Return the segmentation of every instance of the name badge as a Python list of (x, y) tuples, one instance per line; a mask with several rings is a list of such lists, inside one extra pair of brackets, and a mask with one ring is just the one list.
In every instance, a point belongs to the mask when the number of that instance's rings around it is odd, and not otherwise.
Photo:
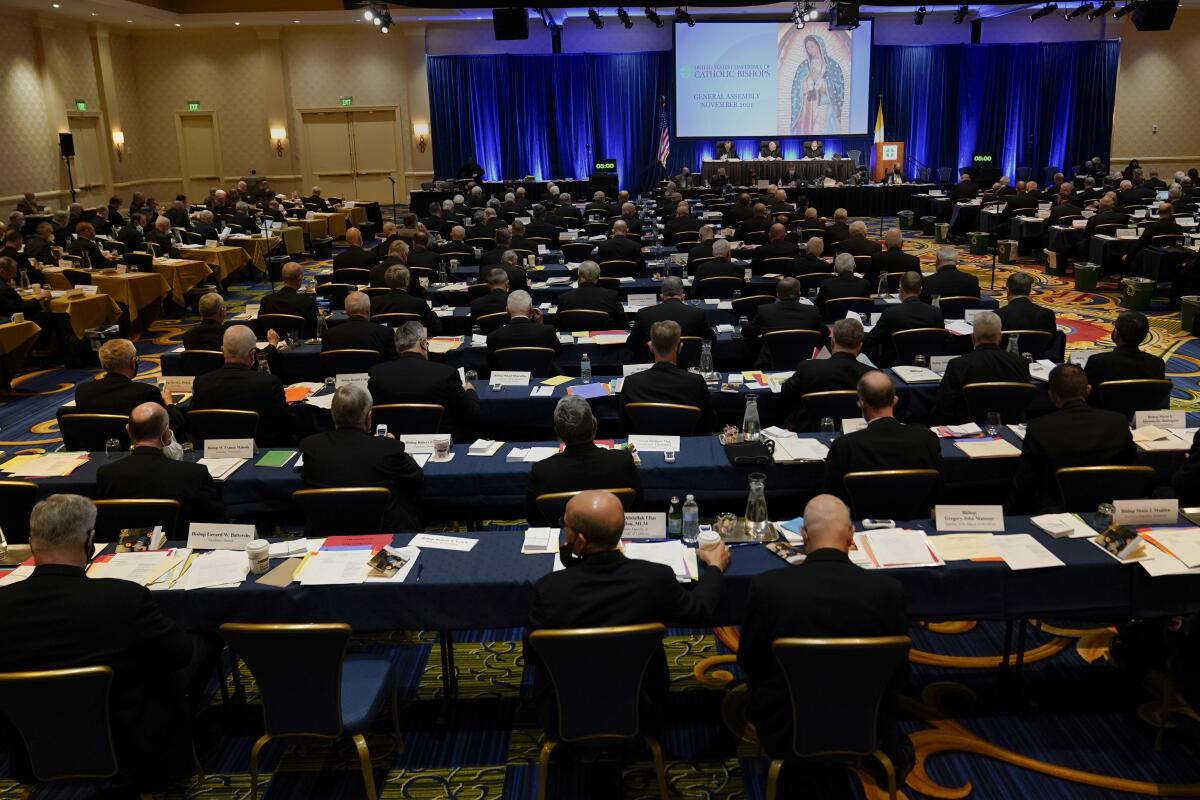
[(1167, 410), (1148, 410), (1144, 411), (1135, 411), (1134, 427), (1139, 428), (1147, 426), (1156, 426), (1162, 428), (1187, 428), (1186, 412), (1181, 410), (1177, 411)]
[(257, 537), (255, 525), (249, 524), (244, 525), (220, 523), (190, 523), (187, 541), (187, 547), (194, 550), (245, 550), (248, 543)]
[(666, 534), (666, 514), (661, 512), (644, 512), (630, 513), (625, 514), (625, 525), (622, 538), (636, 539), (649, 538), (664, 538)]
[(1114, 501), (1115, 512), (1113, 518), (1113, 522), (1119, 525), (1154, 525), (1163, 524), (1172, 525), (1177, 523), (1179, 511), (1177, 499), (1160, 499), (1158, 500), (1118, 500)]
[(205, 439), (203, 458), (254, 458), (255, 440), (247, 437), (247, 439)]
[(998, 505), (974, 505), (970, 506), (952, 505), (936, 505), (935, 510), (936, 529), (940, 532), (1004, 532), (1003, 506)]

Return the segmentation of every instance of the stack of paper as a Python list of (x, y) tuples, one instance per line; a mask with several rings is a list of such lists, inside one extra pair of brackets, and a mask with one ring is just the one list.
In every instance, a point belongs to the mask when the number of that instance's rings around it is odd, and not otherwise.
[(931, 370), (923, 367), (907, 366), (896, 366), (891, 369), (898, 377), (906, 383), (935, 383), (940, 382), (941, 377)]
[(1054, 362), (1048, 359), (1040, 359), (1029, 365), (1029, 369), (1031, 378), (1044, 382), (1049, 382), (1049, 374), (1056, 366)]
[(304, 402), (309, 405), (327, 410), (331, 409), (332, 402), (334, 397), (333, 393), (318, 395), (311, 395), (306, 398)]
[(478, 439), (469, 446), (467, 456), (492, 456), (496, 454), (505, 442), (494, 440)]
[(902, 568), (936, 566), (944, 566), (944, 561), (931, 549), (926, 532), (919, 530), (893, 529), (880, 529), (855, 534), (855, 540), (859, 547), (867, 556), (876, 568)]
[(282, 558), (294, 556), (302, 556), (308, 553), (319, 549), (324, 540), (319, 539), (311, 540), (304, 538), (270, 543), (269, 548), (269, 558)]
[(342, 549), (335, 548), (321, 550), (308, 556), (292, 577), (302, 585), (362, 584), (366, 578), (369, 570), (370, 551), (356, 548)]
[(953, 533), (928, 537), (927, 541), (934, 553), (944, 561), (957, 561), (961, 560), (980, 561), (996, 560), (999, 556), (993, 544), (994, 535), (990, 533)]
[(0, 470), (14, 477), (65, 477), (88, 461), (88, 453), (68, 452), (16, 456), (0, 466)]
[(1064, 563), (1028, 533), (1014, 534), (994, 537), (993, 546), (1012, 571), (1049, 567), (1062, 567)]
[(1031, 517), (1031, 522), (1055, 538), (1086, 538), (1094, 536), (1098, 533), (1076, 514), (1068, 513), (1055, 513)]
[(230, 550), (215, 550), (204, 553), (193, 554), (189, 563), (174, 588), (188, 590), (212, 588), (230, 588), (238, 586), (244, 581), (249, 570), (249, 561), (244, 551)]
[(556, 554), (559, 550), (559, 528), (531, 528), (526, 529), (521, 550), (522, 554)]
[(1152, 529), (1142, 532), (1142, 537), (1176, 559), (1190, 569), (1200, 567), (1200, 528), (1186, 528), (1184, 529)]
[(973, 422), (964, 424), (954, 425), (934, 426), (929, 429), (941, 438), (956, 438), (976, 436), (980, 436), (983, 432), (979, 425)]
[(463, 343), (463, 337), (459, 336), (449, 336), (445, 337), (433, 337), (429, 339), (428, 344), (430, 353), (446, 353), (459, 348)]
[(201, 458), (197, 463), (204, 465), (208, 470), (214, 481), (224, 481), (236, 471), (242, 464), (246, 463), (247, 459), (241, 458)]
[(1185, 433), (1182, 437), (1173, 429), (1163, 429), (1153, 425), (1149, 425), (1134, 429), (1131, 434), (1134, 441), (1143, 451), (1186, 451), (1190, 449), (1194, 432), (1187, 429), (1180, 429)]
[(588, 399), (593, 399), (608, 396), (612, 394), (612, 388), (607, 382), (582, 384), (571, 386), (566, 389), (567, 394)]
[(829, 448), (816, 438), (808, 437), (775, 439), (775, 447), (773, 457), (776, 463), (822, 462), (826, 459)]
[(21, 565), (10, 570), (0, 578), (0, 587), (8, 586), (26, 579), (34, 572), (35, 565)]
[(665, 565), (672, 569), (678, 581), (683, 582), (698, 580), (699, 574), (695, 549), (686, 547), (679, 541), (674, 540), (665, 542), (624, 542), (624, 553), (626, 557)]
[(1020, 449), (1003, 439), (996, 437), (971, 440), (958, 440), (953, 444), (972, 459), (981, 459), (1019, 457), (1021, 453)]
[[(96, 559), (88, 570), (89, 578), (109, 578), (126, 580), (143, 585), (148, 585), (154, 582), (168, 570), (185, 561), (190, 551), (184, 550), (164, 550), (145, 552), (121, 553)], [(245, 554), (240, 553), (242, 564), (248, 563)]]
[(1016, 436), (1022, 440), (1025, 438), (1026, 432), (1026, 424), (1008, 424), (1006, 427)]

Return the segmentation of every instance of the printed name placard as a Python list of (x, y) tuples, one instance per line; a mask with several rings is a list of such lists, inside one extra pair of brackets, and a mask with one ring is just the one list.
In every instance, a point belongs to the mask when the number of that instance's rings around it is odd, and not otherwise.
[(625, 525), (622, 538), (664, 538), (666, 534), (666, 514), (662, 512), (626, 512), (625, 517)]
[(941, 374), (945, 373), (950, 362), (958, 356), (950, 355), (936, 355), (930, 357), (930, 369), (936, 373)]
[(1187, 428), (1186, 412), (1181, 410), (1176, 411), (1168, 410), (1148, 410), (1144, 411), (1135, 411), (1134, 427), (1139, 428), (1147, 426), (1156, 426), (1162, 428)]
[(203, 458), (253, 458), (255, 443), (253, 438), (245, 439), (205, 439)]
[(410, 454), (420, 454), (424, 453), (431, 454), (435, 451), (435, 441), (441, 437), (434, 435), (400, 434), (399, 439), (404, 443), (406, 451)]
[(638, 452), (678, 452), (681, 445), (680, 436), (659, 436), (639, 434), (631, 434), (628, 438), (629, 443), (635, 447)]
[(1113, 522), (1120, 525), (1143, 525), (1176, 524), (1178, 520), (1178, 499), (1147, 499), (1145, 500), (1117, 500), (1113, 503), (1115, 510)]
[(349, 385), (356, 384), (361, 385), (365, 388), (368, 385), (369, 377), (368, 373), (346, 373), (335, 375), (335, 387), (339, 388), (345, 385)]
[(523, 387), (528, 386), (531, 378), (531, 372), (527, 371), (492, 371), (489, 380), (490, 385), (509, 386), (518, 386)]
[(249, 524), (206, 523), (192, 522), (189, 527), (187, 542), (187, 548), (206, 550), (245, 550), (248, 543), (257, 537), (255, 525)]
[(165, 391), (171, 394), (186, 394), (193, 392), (193, 386), (194, 376), (165, 376), (161, 378)]
[(841, 421), (842, 434), (848, 434), (867, 428), (867, 422), (864, 418), (860, 417), (858, 418), (843, 418)]
[(1004, 532), (1003, 506), (998, 505), (936, 505), (935, 510), (936, 529), (940, 532)]

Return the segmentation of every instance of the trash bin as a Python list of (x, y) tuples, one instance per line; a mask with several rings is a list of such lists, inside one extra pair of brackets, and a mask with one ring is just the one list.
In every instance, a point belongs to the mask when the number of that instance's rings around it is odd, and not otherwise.
[(921, 219), (922, 227), (921, 225), (922, 234), (926, 236), (934, 236), (935, 232), (936, 216), (923, 216)]
[(903, 210), (898, 212), (898, 227), (902, 230), (910, 230), (914, 229), (915, 213), (910, 210)]
[(1149, 307), (1155, 286), (1154, 282), (1148, 279), (1137, 277), (1122, 278), (1123, 291), (1120, 305), (1126, 309), (1144, 311)]
[(1200, 323), (1200, 295), (1187, 295), (1181, 297), (1181, 326), (1182, 330), (1195, 335), (1197, 323)]
[(987, 255), (990, 241), (990, 234), (986, 232), (977, 231), (968, 233), (969, 241), (969, 251), (971, 255)]
[(1018, 241), (1010, 239), (1008, 240), (999, 240), (997, 243), (998, 260), (1000, 264), (1011, 265), (1016, 263), (1018, 258)]
[(282, 280), (282, 270), (283, 266), (292, 260), (290, 255), (275, 255), (266, 257), (266, 263), (269, 279), (273, 283)]
[(935, 241), (940, 244), (948, 242), (949, 230), (950, 226), (949, 223), (937, 222), (935, 225)]
[(1100, 269), (1099, 265), (1092, 263), (1076, 263), (1074, 266), (1074, 287), (1076, 291), (1093, 292), (1096, 290)]
[(369, 221), (365, 221), (357, 224), (356, 226), (362, 235), (363, 240), (368, 241), (374, 239), (376, 227), (374, 222)]
[(311, 245), (313, 257), (319, 259), (327, 259), (332, 258), (333, 242), (333, 237), (316, 237), (311, 240)]

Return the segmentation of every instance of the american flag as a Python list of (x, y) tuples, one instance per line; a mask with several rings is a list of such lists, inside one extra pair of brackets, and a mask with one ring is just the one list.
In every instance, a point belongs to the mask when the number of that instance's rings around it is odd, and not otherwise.
[(669, 127), (666, 108), (666, 100), (663, 96), (660, 106), (659, 126), (660, 132), (658, 147), (658, 161), (663, 168), (666, 168), (667, 162), (670, 152), (670, 138)]

